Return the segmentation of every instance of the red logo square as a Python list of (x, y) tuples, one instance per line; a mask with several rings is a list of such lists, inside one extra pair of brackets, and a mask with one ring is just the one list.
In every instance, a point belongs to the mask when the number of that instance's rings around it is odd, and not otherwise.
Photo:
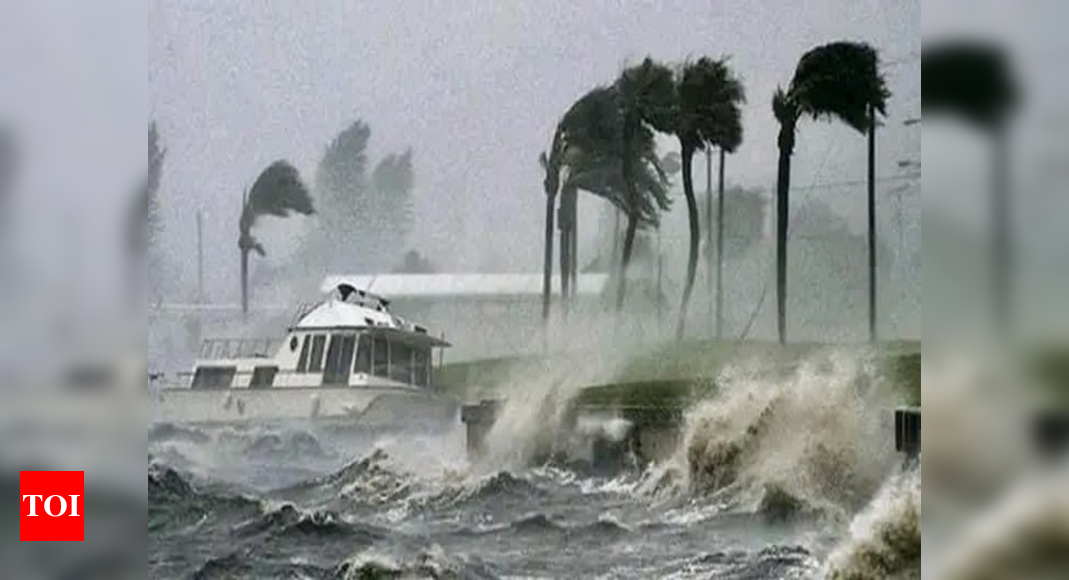
[(84, 471), (20, 471), (20, 541), (84, 541)]

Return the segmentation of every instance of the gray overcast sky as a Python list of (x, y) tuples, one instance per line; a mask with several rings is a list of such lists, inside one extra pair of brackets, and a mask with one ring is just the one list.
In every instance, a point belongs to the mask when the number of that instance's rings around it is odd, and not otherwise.
[[(16, 136), (20, 159), (12, 217), (12, 240), (21, 269), (17, 277), (43, 283), (43, 287), (59, 290), (56, 281), (71, 282), (74, 275), (80, 278), (81, 291), (73, 298), (89, 300), (123, 298), (115, 286), (128, 280), (119, 248), (138, 184), (144, 180), (146, 163), (145, 140), (147, 89), (144, 73), (147, 62), (146, 4), (141, 0), (107, 0), (84, 2), (77, 0), (9, 0), (0, 3), (0, 123), (9, 126)], [(55, 310), (54, 304), (45, 304), (45, 310)]]
[[(231, 298), (236, 260), (236, 221), (242, 193), (261, 168), (278, 157), (291, 158), (309, 181), (325, 145), (347, 123), (359, 117), (371, 124), (373, 156), (412, 145), (417, 173), (417, 229), (414, 245), (451, 270), (469, 270), (488, 266), (535, 270), (540, 262), (542, 203), (537, 155), (547, 145), (557, 118), (574, 100), (596, 84), (611, 82), (626, 63), (649, 55), (671, 62), (691, 56), (731, 54), (748, 92), (744, 147), (730, 160), (728, 180), (769, 187), (774, 180), (776, 126), (768, 105), (774, 86), (788, 81), (799, 56), (815, 44), (840, 39), (866, 40), (881, 49), (885, 60), (915, 57), (920, 47), (920, 1), (648, 2), (474, 2), (415, 0), (396, 2), (230, 2), (151, 0), (149, 8), (148, 116), (158, 120), (168, 154), (162, 191), (175, 254), (192, 257), (193, 215), (198, 207), (208, 211), (209, 290), (220, 299)], [(804, 125), (795, 161), (797, 184), (864, 178), (864, 139), (830, 123)], [(901, 128), (901, 119), (920, 112), (920, 63), (912, 61), (887, 69), (894, 95), (888, 129), (881, 138), (880, 166), (889, 174), (900, 157), (918, 152), (920, 136)], [(861, 206), (861, 190), (839, 210), (848, 215)]]

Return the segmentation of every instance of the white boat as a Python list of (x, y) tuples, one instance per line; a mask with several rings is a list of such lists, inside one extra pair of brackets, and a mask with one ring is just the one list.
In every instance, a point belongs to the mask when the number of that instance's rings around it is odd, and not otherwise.
[(458, 406), (452, 399), (434, 391), (433, 378), (433, 350), (451, 346), (444, 340), (433, 336), (427, 328), (406, 321), (390, 312), (387, 299), (360, 289), (345, 279), (335, 279), (331, 294), (325, 301), (300, 308), (284, 339), (205, 339), (190, 377), (182, 384), (154, 389), (150, 411), (154, 423), (212, 423), (259, 420), (312, 419), (344, 419), (370, 426), (417, 423), (440, 420), (454, 422)]

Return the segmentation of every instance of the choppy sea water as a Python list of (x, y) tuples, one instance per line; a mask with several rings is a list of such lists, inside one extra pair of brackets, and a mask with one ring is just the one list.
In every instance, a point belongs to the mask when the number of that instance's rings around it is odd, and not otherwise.
[[(148, 577), (157, 578), (718, 578), (731, 579), (842, 578), (919, 578), (920, 560), (920, 473), (902, 469), (882, 429), (886, 405), (865, 384), (864, 370), (822, 364), (778, 385), (758, 385), (746, 374), (724, 382), (733, 385), (718, 399), (691, 409), (678, 453), (661, 464), (596, 474), (580, 462), (554, 463), (527, 461), (510, 453), (508, 461), (470, 465), (465, 458), (462, 431), (381, 433), (311, 425), (248, 425), (210, 428), (156, 425), (149, 435)], [(514, 429), (508, 434), (520, 448), (534, 434)], [(811, 396), (819, 384), (823, 397)]]

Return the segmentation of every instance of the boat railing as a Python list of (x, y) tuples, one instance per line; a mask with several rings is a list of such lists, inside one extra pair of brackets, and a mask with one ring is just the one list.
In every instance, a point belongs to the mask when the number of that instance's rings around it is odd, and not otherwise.
[(205, 359), (265, 358), (273, 356), (281, 341), (272, 338), (256, 339), (243, 338), (237, 339), (224, 339), (207, 339), (202, 342), (198, 358)]
[[(184, 370), (170, 373), (156, 373), (149, 381), (149, 387), (167, 389), (197, 389), (192, 386), (197, 372)], [(349, 388), (388, 388), (421, 389), (427, 391), (433, 391), (437, 390), (436, 384), (419, 384), (386, 377), (372, 375), (365, 373), (353, 373), (353, 376), (362, 376), (375, 384), (354, 384)], [(291, 377), (308, 377), (310, 373), (304, 373), (294, 370), (278, 369), (272, 375), (271, 384), (241, 386), (233, 390), (253, 390), (267, 388), (286, 389), (291, 387), (281, 386), (286, 382), (279, 379)], [(249, 382), (245, 377), (255, 377), (256, 369), (249, 369), (234, 370), (233, 377), (240, 377), (239, 382), (243, 385)], [(232, 390), (230, 387), (201, 387), (202, 390)], [(328, 387), (332, 385), (311, 384), (299, 388), (313, 388)]]

